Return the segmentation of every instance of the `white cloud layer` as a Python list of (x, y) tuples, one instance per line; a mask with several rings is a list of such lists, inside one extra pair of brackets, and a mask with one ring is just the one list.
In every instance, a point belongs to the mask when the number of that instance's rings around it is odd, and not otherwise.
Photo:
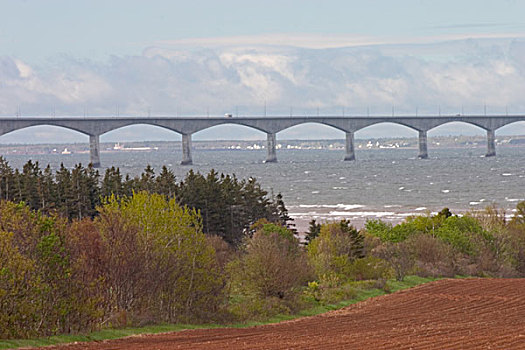
[(472, 39), (494, 39), (525, 38), (525, 34), (521, 32), (510, 33), (494, 33), (490, 34), (484, 33), (453, 33), (428, 36), (412, 36), (408, 37), (396, 36), (382, 36), (384, 37), (361, 35), (337, 34), (281, 34), (277, 33), (248, 36), (214, 37), (206, 38), (190, 38), (174, 40), (160, 40), (155, 43), (157, 47), (211, 47), (215, 48), (220, 47), (239, 47), (268, 46), (285, 46), (316, 49), (355, 47), (382, 45), (425, 44)]
[(361, 44), (341, 47), (332, 44), (328, 37), (326, 49), (292, 46), (285, 40), (282, 45), (271, 45), (275, 40), (255, 45), (239, 40), (216, 39), (216, 45), (204, 48), (186, 43), (171, 43), (148, 48), (139, 56), (112, 57), (108, 62), (96, 62), (62, 57), (48, 60), (45, 65), (33, 66), (9, 56), (0, 56), (0, 115), (14, 115), (19, 107), (22, 115), (84, 115), (110, 115), (116, 113), (134, 115), (196, 115), (232, 113), (262, 115), (266, 103), (267, 113), (286, 115), (290, 113), (302, 115), (327, 114), (365, 114), (390, 114), (393, 106), (397, 114), (414, 114), (417, 108), (420, 114), (437, 114), (440, 107), (442, 113), (483, 113), (485, 103), (488, 113), (525, 113), (525, 40), (517, 38), (499, 38), (467, 39), (428, 43), (382, 44), (368, 45), (366, 38), (354, 39)]

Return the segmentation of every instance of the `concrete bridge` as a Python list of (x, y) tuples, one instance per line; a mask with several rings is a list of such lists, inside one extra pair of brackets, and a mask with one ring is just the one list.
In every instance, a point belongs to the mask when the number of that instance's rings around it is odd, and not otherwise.
[(235, 124), (254, 128), (267, 134), (267, 157), (266, 162), (276, 162), (276, 134), (281, 131), (294, 126), (307, 123), (316, 123), (325, 125), (338, 129), (345, 133), (346, 143), (344, 160), (354, 160), (354, 133), (359, 130), (372, 125), (383, 123), (392, 123), (406, 126), (418, 132), (419, 136), (419, 158), (428, 158), (427, 141), (427, 132), (432, 129), (441, 125), (452, 122), (462, 122), (474, 125), (485, 130), (487, 134), (487, 157), (496, 156), (495, 139), (495, 131), (503, 126), (516, 122), (525, 121), (525, 115), (474, 115), (468, 116), (456, 115), (454, 116), (401, 116), (397, 117), (383, 116), (325, 116), (309, 117), (287, 116), (248, 117), (75, 117), (0, 117), (0, 135), (28, 127), (42, 125), (49, 125), (62, 127), (74, 130), (89, 136), (90, 140), (90, 159), (94, 166), (100, 167), (100, 152), (99, 139), (102, 134), (130, 125), (143, 124), (158, 126), (182, 134), (182, 159), (181, 164), (192, 164), (191, 145), (192, 134), (214, 126), (226, 124)]

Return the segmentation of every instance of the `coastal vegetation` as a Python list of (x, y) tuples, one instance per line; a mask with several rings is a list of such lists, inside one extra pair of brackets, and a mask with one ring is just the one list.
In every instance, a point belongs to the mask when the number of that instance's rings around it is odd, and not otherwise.
[(22, 202), (31, 209), (45, 215), (54, 215), (71, 220), (80, 220), (84, 218), (93, 218), (98, 215), (97, 207), (103, 204), (104, 199), (113, 196), (118, 198), (131, 196), (141, 191), (160, 194), (167, 200), (175, 199), (180, 206), (187, 206), (199, 212), (202, 220), (202, 231), (209, 235), (217, 235), (232, 245), (240, 244), (244, 234), (257, 220), (265, 218), (273, 222), (278, 222), (286, 226), (291, 222), (280, 194), (270, 196), (260, 185), (254, 177), (240, 180), (234, 175), (224, 175), (212, 170), (207, 174), (194, 173), (191, 169), (183, 180), (178, 180), (165, 165), (157, 175), (149, 164), (140, 175), (135, 177), (121, 174), (120, 169), (115, 167), (108, 168), (102, 176), (91, 164), (85, 167), (78, 163), (71, 170), (62, 165), (54, 173), (49, 165), (42, 169), (38, 162), (28, 161), (21, 170), (11, 168), (6, 160), (0, 156), (0, 199), (17, 203)]
[(269, 320), (278, 315), (295, 315), (369, 295), (393, 292), (404, 279), (467, 276), (515, 277), (525, 275), (525, 202), (519, 202), (512, 217), (494, 207), (460, 216), (445, 209), (435, 215), (414, 216), (397, 225), (371, 220), (359, 231), (347, 220), (319, 223), (312, 221), (305, 240), (300, 240), (292, 226), (281, 196), (269, 197), (255, 179), (240, 179), (212, 171), (207, 175), (191, 172), (179, 183), (166, 167), (158, 175), (148, 166), (139, 178), (123, 177), (117, 168), (109, 168), (101, 179), (94, 168), (77, 166), (71, 170), (61, 167), (54, 175), (48, 167), (41, 171), (37, 163), (28, 162), (22, 171), (12, 170), (5, 161), (0, 161), (0, 183), (2, 199), (0, 203), (0, 338), (7, 339), (82, 333), (112, 328), (137, 327), (164, 324), (230, 324)]

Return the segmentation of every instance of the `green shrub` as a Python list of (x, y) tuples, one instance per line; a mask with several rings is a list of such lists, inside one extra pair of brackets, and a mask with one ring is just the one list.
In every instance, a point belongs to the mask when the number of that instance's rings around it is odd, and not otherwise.
[(334, 274), (329, 276), (323, 276), (319, 282), (315, 281), (308, 283), (308, 288), (305, 289), (304, 294), (308, 300), (310, 299), (322, 305), (333, 304), (344, 300), (348, 300), (356, 297), (358, 293), (358, 289), (351, 283), (346, 283), (342, 284)]
[(484, 231), (479, 222), (475, 218), (468, 216), (459, 217), (457, 216), (451, 216), (445, 220), (436, 232), (436, 236), (452, 246), (455, 250), (468, 255), (478, 255), (484, 240), (486, 242), (491, 240), (491, 235)]
[(322, 224), (319, 236), (312, 240), (308, 246), (308, 258), (318, 278), (322, 276), (335, 274), (341, 281), (348, 279), (348, 271), (349, 267), (355, 259), (362, 258), (364, 249), (364, 236), (359, 233), (348, 221), (344, 220), (340, 222)]
[[(244, 250), (240, 257), (229, 263), (232, 293), (239, 298), (232, 303), (230, 311), (242, 319), (248, 315), (255, 315), (259, 313), (264, 317), (276, 313), (281, 313), (297, 309), (300, 290), (311, 277), (310, 269), (304, 252), (298, 241), (288, 229), (274, 224), (262, 223), (252, 237), (245, 240)], [(245, 303), (249, 304), (248, 309), (243, 310)], [(238, 300), (243, 300), (243, 305), (238, 304)]]
[(363, 280), (370, 280), (387, 279), (392, 276), (392, 271), (387, 262), (382, 259), (370, 256), (359, 259), (357, 259), (350, 264), (346, 272), (349, 279), (358, 281)]
[(420, 276), (425, 277), (453, 277), (457, 272), (454, 265), (454, 255), (455, 253), (451, 246), (438, 238), (427, 234), (419, 234), (413, 236), (406, 241), (408, 245), (415, 262), (415, 273)]
[(396, 243), (386, 242), (373, 250), (373, 255), (387, 261), (390, 266), (395, 272), (395, 276), (398, 281), (402, 281), (406, 275), (413, 271), (415, 262), (409, 245), (405, 241)]

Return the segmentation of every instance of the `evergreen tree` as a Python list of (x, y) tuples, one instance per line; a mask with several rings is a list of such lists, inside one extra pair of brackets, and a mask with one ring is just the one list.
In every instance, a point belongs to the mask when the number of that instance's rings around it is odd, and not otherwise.
[(155, 192), (164, 195), (168, 199), (174, 198), (177, 188), (176, 178), (172, 171), (165, 166), (163, 166), (160, 174), (155, 180)]
[(278, 221), (281, 225), (286, 227), (296, 234), (297, 232), (295, 228), (295, 224), (291, 223), (295, 220), (289, 216), (287, 208), (285, 206), (282, 195), (281, 193), (278, 193), (275, 198), (274, 201), (274, 205), (276, 206), (278, 218)]
[(229, 240), (231, 233), (231, 224), (232, 212), (234, 203), (232, 199), (227, 197), (225, 193), (222, 191), (222, 180), (213, 168), (207, 175), (205, 179), (204, 190), (204, 195), (205, 201), (203, 209), (206, 220), (206, 233), (216, 234), (223, 237), (227, 240)]
[(255, 178), (250, 177), (248, 180), (243, 180), (241, 183), (242, 187), (241, 190), (242, 204), (245, 210), (245, 221), (249, 223), (250, 226), (261, 218), (266, 218), (270, 221), (278, 221), (278, 217), (276, 208), (271, 206), (271, 202), (267, 197), (268, 192), (262, 189)]
[(182, 205), (185, 205), (200, 211), (203, 221), (203, 232), (209, 233), (209, 214), (208, 199), (205, 192), (206, 188), (206, 179), (199, 173), (195, 173), (192, 168), (187, 174), (184, 180), (179, 185), (177, 201)]
[(350, 251), (349, 251), (348, 255), (353, 258), (364, 258), (364, 236), (351, 224), (349, 220), (341, 220), (339, 223), (340, 229), (345, 235), (346, 233), (352, 242)]
[(9, 165), (7, 160), (0, 155), (0, 199), (9, 200), (13, 200), (15, 191), (14, 190), (15, 187), (14, 182), (15, 181), (13, 169)]
[(98, 191), (93, 188), (93, 183), (96, 185), (98, 178), (97, 173), (93, 167), (87, 168), (83, 168), (80, 163), (75, 166), (71, 173), (72, 195), (74, 199), (74, 206), (71, 207), (70, 218), (76, 218), (81, 219), (84, 217), (90, 217), (94, 215), (95, 208), (98, 202), (95, 198)]
[(197, 209), (201, 214), (203, 221), (203, 233), (220, 236), (231, 245), (238, 245), (246, 235), (251, 233), (251, 226), (260, 219), (265, 218), (274, 222), (280, 222), (279, 211), (272, 201), (267, 196), (267, 192), (263, 190), (254, 178), (240, 181), (234, 176), (219, 174), (213, 169), (205, 176), (190, 170), (184, 180), (178, 186), (176, 196), (179, 203)]
[(22, 173), (20, 175), (20, 192), (21, 200), (25, 202), (31, 209), (36, 210), (40, 209), (40, 187), (39, 183), (41, 178), (40, 175), (40, 170), (38, 162), (33, 163), (30, 159), (23, 167)]
[(245, 236), (253, 233), (252, 225), (261, 218), (291, 228), (290, 219), (281, 194), (269, 199), (268, 194), (254, 178), (240, 181), (233, 175), (220, 174), (213, 169), (205, 175), (190, 170), (183, 181), (177, 184), (175, 176), (165, 165), (157, 177), (152, 167), (148, 165), (139, 177), (132, 178), (128, 175), (123, 179), (119, 168), (113, 167), (106, 169), (103, 179), (99, 181), (99, 172), (90, 164), (86, 169), (79, 163), (70, 171), (62, 163), (54, 175), (49, 164), (42, 172), (38, 164), (31, 161), (25, 164), (22, 173), (17, 169), (13, 171), (4, 159), (0, 157), (0, 199), (11, 199), (26, 202), (30, 208), (47, 213), (57, 210), (60, 215), (69, 219), (79, 219), (96, 216), (96, 208), (100, 203), (102, 198), (131, 196), (141, 191), (161, 194), (167, 199), (175, 198), (179, 204), (195, 209), (200, 212), (203, 222), (203, 233), (220, 236), (231, 245), (238, 245)]
[(136, 192), (142, 191), (146, 191), (149, 193), (154, 193), (156, 189), (155, 174), (154, 169), (148, 164), (142, 173), (139, 180), (137, 182), (137, 186), (135, 189)]
[(57, 192), (57, 208), (62, 216), (69, 218), (75, 205), (74, 201), (75, 199), (73, 195), (72, 184), (71, 172), (61, 163), (59, 170), (56, 173), (55, 177)]
[(132, 196), (134, 191), (136, 192), (136, 188), (137, 188), (136, 182), (139, 181), (135, 178), (131, 178), (130, 174), (126, 174), (126, 176), (121, 186), (122, 190), (121, 190), (123, 195), (126, 196)]
[(99, 183), (100, 179), (100, 175), (97, 169), (93, 167), (93, 163), (90, 163), (87, 168), (85, 172), (86, 172), (86, 179), (87, 185), (86, 183), (88, 193), (87, 194), (89, 203), (88, 210), (86, 214), (87, 216), (94, 217), (96, 213), (96, 208), (100, 203), (101, 196), (100, 193), (100, 187)]
[(315, 219), (312, 219), (309, 223), (309, 229), (305, 237), (305, 245), (307, 245), (313, 240), (317, 237), (318, 237), (321, 231), (321, 224), (318, 224)]
[(107, 168), (101, 185), (100, 194), (103, 198), (107, 198), (113, 195), (118, 197), (128, 193), (124, 193), (123, 189), (122, 176), (118, 167), (116, 169), (113, 165), (111, 168)]
[(233, 237), (242, 237), (246, 228), (245, 225), (245, 209), (242, 205), (241, 185), (239, 183), (235, 175), (225, 175), (221, 174), (220, 181), (220, 193), (221, 199), (224, 204), (226, 211), (226, 220), (223, 220), (222, 224), (224, 229), (225, 237), (229, 237), (229, 240), (237, 240)]
[(14, 176), (13, 175), (14, 181), (13, 180), (14, 187), (13, 200), (16, 202), (21, 202), (24, 200), (23, 197), (23, 191), (21, 179), (22, 177), (20, 173), (19, 169), (15, 169)]
[(41, 179), (39, 183), (40, 201), (41, 199), (40, 210), (44, 213), (49, 214), (56, 207), (57, 197), (57, 188), (52, 171), (50, 165), (48, 165), (41, 174)]
[(441, 218), (445, 219), (452, 216), (453, 215), (449, 208), (446, 207), (442, 209), (436, 216)]

